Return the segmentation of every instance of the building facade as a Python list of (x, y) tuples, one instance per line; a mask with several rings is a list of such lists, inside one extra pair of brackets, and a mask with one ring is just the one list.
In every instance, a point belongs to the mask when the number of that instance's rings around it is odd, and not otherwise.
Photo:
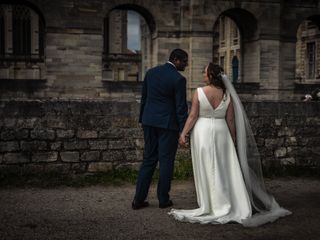
[[(46, 1), (28, 0), (1, 1), (0, 8), (0, 90), (2, 99), (10, 98), (45, 99), (51, 98), (82, 99), (134, 99), (138, 97), (144, 75), (148, 68), (164, 63), (168, 58), (170, 51), (175, 48), (184, 48), (189, 54), (189, 65), (184, 74), (188, 80), (188, 97), (194, 89), (202, 84), (202, 71), (205, 65), (211, 61), (222, 65), (230, 79), (234, 83), (245, 98), (256, 100), (296, 100), (309, 89), (319, 86), (319, 55), (318, 40), (320, 16), (319, 1), (312, 0), (302, 1), (298, 0), (290, 1), (244, 0), (238, 1), (216, 0), (163, 0), (159, 1), (143, 0), (92, 1), (84, 0), (75, 1), (69, 0)], [(132, 52), (127, 49), (127, 11), (133, 11), (140, 15), (140, 32), (141, 50)]]

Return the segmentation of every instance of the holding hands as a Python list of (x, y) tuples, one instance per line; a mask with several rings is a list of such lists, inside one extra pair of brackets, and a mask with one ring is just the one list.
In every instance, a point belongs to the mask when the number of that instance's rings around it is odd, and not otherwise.
[(184, 147), (188, 147), (188, 136), (187, 136), (184, 134), (180, 134), (179, 140), (179, 144)]

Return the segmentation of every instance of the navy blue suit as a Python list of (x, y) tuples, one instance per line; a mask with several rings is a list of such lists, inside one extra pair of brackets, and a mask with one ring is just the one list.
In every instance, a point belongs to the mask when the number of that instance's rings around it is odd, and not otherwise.
[(177, 150), (179, 133), (183, 129), (187, 116), (188, 109), (186, 101), (186, 80), (176, 69), (174, 65), (168, 63), (151, 69), (145, 75), (142, 91), (140, 115), (139, 122), (142, 123), (144, 134), (144, 158), (140, 169), (136, 187), (135, 202), (143, 202), (147, 197), (151, 180), (158, 161), (159, 161), (160, 174), (158, 183), (157, 192), (158, 199), (160, 204), (166, 204), (169, 200), (169, 194), (173, 172), (175, 155)]

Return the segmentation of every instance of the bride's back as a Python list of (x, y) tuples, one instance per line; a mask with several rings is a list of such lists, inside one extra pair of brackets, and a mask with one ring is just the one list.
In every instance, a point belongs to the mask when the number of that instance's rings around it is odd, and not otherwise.
[(203, 91), (205, 94), (211, 106), (215, 109), (219, 106), (224, 97), (224, 93), (222, 89), (220, 88), (218, 88), (212, 85), (208, 85), (208, 86), (203, 87)]

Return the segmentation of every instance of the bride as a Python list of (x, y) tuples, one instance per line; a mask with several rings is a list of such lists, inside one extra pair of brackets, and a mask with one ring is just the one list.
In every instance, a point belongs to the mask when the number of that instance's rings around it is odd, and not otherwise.
[(211, 63), (205, 68), (204, 79), (206, 86), (198, 89), (194, 94), (190, 113), (179, 139), (179, 144), (186, 145), (186, 136), (191, 129), (191, 150), (195, 187), (199, 208), (191, 210), (183, 210), (173, 209), (169, 212), (176, 220), (194, 223), (203, 223), (222, 224), (230, 222), (237, 222), (247, 227), (258, 226), (290, 214), (291, 212), (279, 206), (273, 197), (266, 191), (263, 178), (259, 154), (249, 122), (240, 100), (232, 84), (223, 73), (220, 66)]

